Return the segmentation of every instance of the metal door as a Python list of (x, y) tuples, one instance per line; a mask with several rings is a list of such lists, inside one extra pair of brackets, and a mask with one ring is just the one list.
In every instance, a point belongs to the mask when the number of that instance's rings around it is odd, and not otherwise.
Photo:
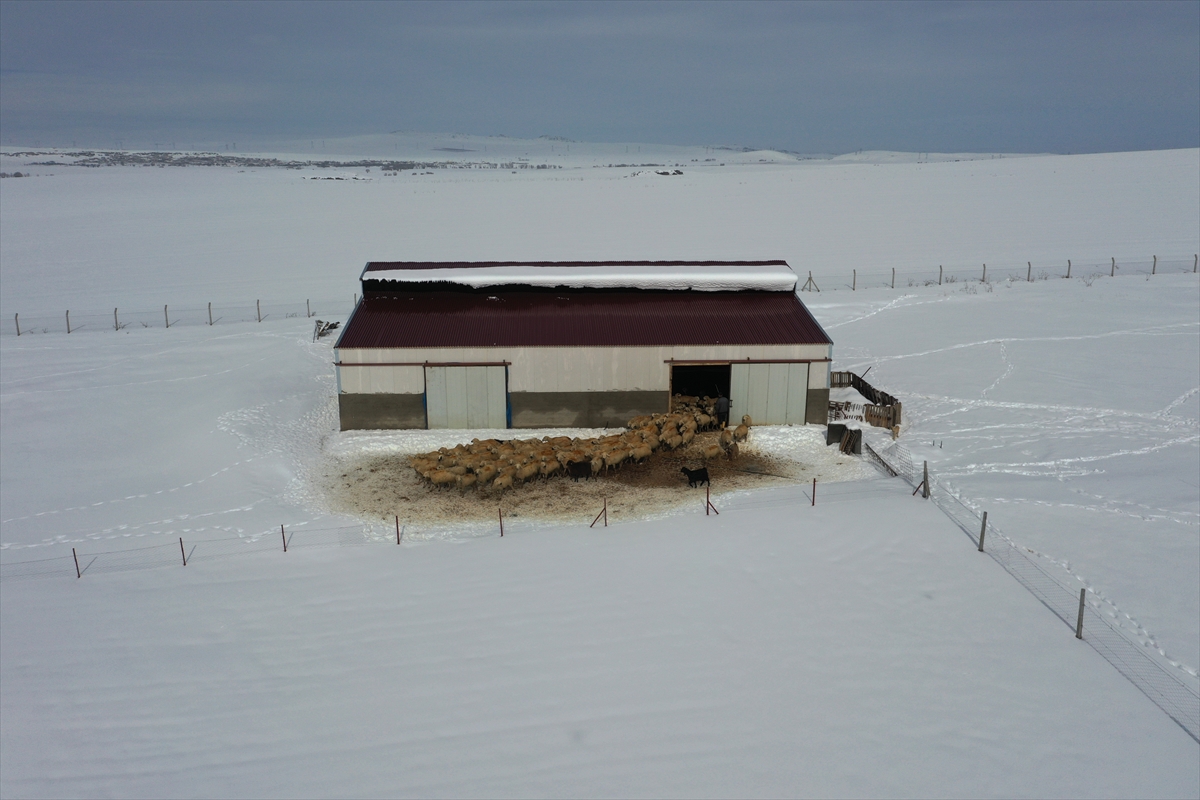
[(745, 414), (749, 414), (755, 424), (805, 424), (809, 363), (735, 363), (731, 364), (730, 424), (737, 425)]
[(441, 429), (507, 428), (507, 391), (506, 366), (476, 366), (466, 367), (444, 366), (426, 366), (425, 371), (425, 397), (428, 429)]

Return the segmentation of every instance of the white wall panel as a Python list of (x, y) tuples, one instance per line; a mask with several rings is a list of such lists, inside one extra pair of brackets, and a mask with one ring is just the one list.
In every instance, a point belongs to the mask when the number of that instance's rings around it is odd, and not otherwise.
[[(338, 354), (343, 364), (378, 364), (402, 362), (419, 365), (412, 367), (359, 367), (344, 366), (339, 369), (343, 391), (352, 393), (382, 391), (419, 394), (424, 389), (421, 363), (452, 363), (509, 362), (508, 390), (517, 392), (614, 391), (666, 391), (669, 387), (670, 361), (740, 361), (744, 359), (825, 359), (831, 350), (827, 345), (717, 345), (713, 346), (679, 345), (657, 347), (547, 347), (487, 348), (341, 349)], [(828, 369), (814, 369), (813, 380), (827, 381)], [(354, 375), (380, 371), (380, 378)], [(370, 388), (386, 385), (393, 388)]]

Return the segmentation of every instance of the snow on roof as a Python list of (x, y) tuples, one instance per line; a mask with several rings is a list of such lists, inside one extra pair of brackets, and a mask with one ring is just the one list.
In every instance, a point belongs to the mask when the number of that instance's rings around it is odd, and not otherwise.
[(770, 261), (622, 261), (600, 262), (370, 262), (364, 270), (361, 279), (405, 283), (447, 282), (476, 288), (509, 285), (577, 288), (722, 291), (756, 290), (761, 291), (794, 291), (798, 278), (784, 260)]

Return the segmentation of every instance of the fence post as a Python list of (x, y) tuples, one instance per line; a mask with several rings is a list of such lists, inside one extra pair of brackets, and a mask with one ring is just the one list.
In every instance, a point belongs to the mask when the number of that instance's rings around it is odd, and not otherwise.
[(119, 331), (118, 309), (114, 307), (114, 330)]
[(943, 269), (943, 265), (939, 265), (939, 278), (938, 285), (940, 286), (942, 285)]
[(209, 301), (208, 306), (208, 315), (209, 325), (211, 326), (213, 325), (212, 314), (211, 306), (213, 305)]
[(981, 283), (986, 283), (986, 263), (984, 263), (983, 266), (983, 271), (981, 281)]
[(1027, 262), (1027, 282), (1031, 282), (1032, 281), (1031, 274), (1031, 262)]
[(1110, 273), (1110, 277), (1115, 277), (1115, 257), (1112, 257), (1112, 265)]
[(398, 514), (395, 519), (396, 523), (396, 542), (398, 546), (401, 542), (401, 533), (398, 518)]
[(260, 300), (256, 300), (256, 307), (257, 320), (260, 324), (262, 320), (261, 311)]
[(978, 552), (984, 552), (984, 539), (986, 531), (987, 521), (987, 511), (983, 512), (982, 524), (979, 538), (978, 547)]
[(1082, 639), (1086, 589), (1081, 587), (1078, 615), (1076, 629), (1076, 639)]
[(14, 313), (14, 319), (16, 327), (17, 334), (18, 338), (21, 335), (19, 325), (19, 313)]
[(81, 572), (79, 567), (78, 556), (77, 558), (76, 548), (72, 547), (72, 551), (75, 565), (77, 573), (77, 578), (81, 578)]
[(504, 534), (503, 523), (502, 508), (498, 507), (498, 515), (500, 527), (500, 537), (503, 538)]
[(811, 506), (815, 508), (815, 497), (816, 491), (817, 479), (814, 477), (813, 481), (811, 502)]
[(286, 554), (287, 550), (287, 540), (284, 529), (284, 525), (281, 523), (281, 536), (283, 544), (283, 550)]
[(1067, 280), (1068, 279), (1070, 278), (1071, 268), (1071, 261), (1072, 260), (1068, 259), (1068, 268), (1066, 276)]
[(168, 306), (165, 303), (164, 308), (164, 319), (166, 327), (169, 328)]
[(181, 554), (183, 562), (183, 566), (187, 566), (187, 558), (186, 553), (183, 542), (180, 536), (179, 541), (181, 550)]
[(1155, 275), (1156, 273), (1157, 256), (1153, 254), (1152, 259), (1153, 257), (1152, 271), (1151, 275)]
[(66, 321), (67, 333), (70, 334), (71, 332), (71, 328), (69, 318), (69, 309), (66, 312)]
[(308, 318), (311, 318), (312, 314), (311, 311), (310, 300), (306, 299), (306, 313)]
[(891, 288), (894, 289), (895, 287), (895, 268), (892, 268), (892, 275)]
[(854, 269), (853, 272), (852, 291), (856, 291), (856, 269)]
[(1194, 265), (1193, 272), (1196, 273), (1198, 265), (1200, 265), (1200, 254), (1194, 254)]

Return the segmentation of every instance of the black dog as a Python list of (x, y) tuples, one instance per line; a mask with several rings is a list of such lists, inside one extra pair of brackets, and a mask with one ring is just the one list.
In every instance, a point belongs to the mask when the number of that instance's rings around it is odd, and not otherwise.
[(709, 474), (707, 468), (703, 467), (695, 470), (691, 470), (684, 467), (680, 471), (688, 477), (689, 487), (695, 487), (701, 484), (710, 484)]

